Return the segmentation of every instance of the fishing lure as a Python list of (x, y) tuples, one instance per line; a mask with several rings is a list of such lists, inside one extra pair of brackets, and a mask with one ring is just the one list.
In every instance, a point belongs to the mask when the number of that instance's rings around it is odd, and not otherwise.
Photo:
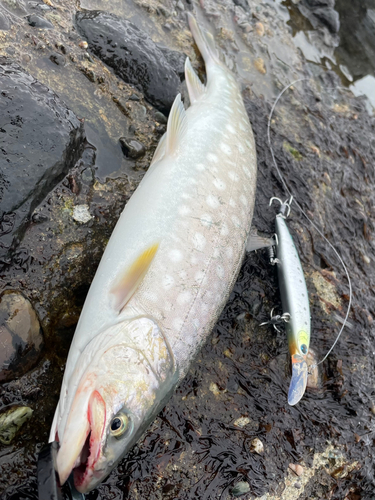
[(253, 232), (246, 250), (250, 251), (267, 247), (271, 264), (277, 266), (280, 292), (283, 311), (283, 315), (273, 315), (272, 309), (270, 320), (261, 324), (260, 326), (272, 324), (278, 332), (277, 324), (285, 323), (287, 337), (292, 364), (292, 375), (288, 395), (288, 403), (293, 406), (299, 402), (305, 392), (308, 374), (307, 357), (310, 341), (311, 326), (308, 293), (302, 268), (298, 253), (286, 223), (286, 219), (290, 213), (290, 205), (292, 201), (292, 197), (287, 201), (283, 202), (278, 198), (273, 197), (270, 201), (270, 206), (274, 200), (280, 202), (280, 209), (275, 221), (275, 234), (273, 238), (265, 238)]

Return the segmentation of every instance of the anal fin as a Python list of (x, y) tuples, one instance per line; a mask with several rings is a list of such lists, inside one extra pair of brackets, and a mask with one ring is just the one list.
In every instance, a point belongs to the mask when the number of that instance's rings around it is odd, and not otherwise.
[(188, 89), (189, 97), (192, 105), (205, 93), (205, 87), (194, 70), (190, 62), (190, 59), (187, 57), (185, 61), (185, 77)]

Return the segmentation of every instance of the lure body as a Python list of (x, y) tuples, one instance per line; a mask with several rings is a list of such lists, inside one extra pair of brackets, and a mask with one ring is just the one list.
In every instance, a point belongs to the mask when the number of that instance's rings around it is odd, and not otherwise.
[(276, 228), (277, 242), (276, 246), (278, 275), (281, 299), (284, 314), (287, 313), (291, 316), (286, 323), (286, 330), (289, 348), (292, 359), (292, 378), (289, 390), (288, 399), (288, 403), (292, 405), (296, 404), (301, 398), (305, 391), (307, 380), (307, 364), (306, 359), (309, 347), (311, 330), (310, 321), (310, 312), (307, 287), (298, 253), (288, 228), (283, 214), (279, 213), (276, 217)]

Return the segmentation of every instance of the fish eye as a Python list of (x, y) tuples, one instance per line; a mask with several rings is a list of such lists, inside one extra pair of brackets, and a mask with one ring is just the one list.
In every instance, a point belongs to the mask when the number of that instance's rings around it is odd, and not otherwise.
[(113, 419), (110, 426), (111, 432), (113, 436), (118, 437), (122, 435), (126, 432), (129, 427), (129, 418), (128, 416), (123, 414), (124, 415), (117, 416)]
[(307, 348), (306, 344), (302, 344), (300, 348), (302, 353), (305, 354), (307, 353)]

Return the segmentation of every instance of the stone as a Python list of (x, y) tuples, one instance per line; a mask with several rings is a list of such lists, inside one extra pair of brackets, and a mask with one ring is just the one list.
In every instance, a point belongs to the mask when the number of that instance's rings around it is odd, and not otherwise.
[(250, 487), (249, 483), (244, 481), (240, 481), (231, 489), (231, 493), (234, 497), (238, 497), (243, 495), (249, 492), (250, 491)]
[(167, 117), (162, 113), (158, 111), (155, 114), (155, 118), (159, 123), (163, 124), (167, 124)]
[(17, 64), (10, 62), (4, 58), (0, 58), (0, 191), (2, 196), (0, 210), (0, 269), (11, 264), (17, 243), (22, 237), (28, 219), (35, 208), (74, 165), (79, 158), (83, 149), (85, 137), (82, 124), (54, 92), (21, 69)]
[(39, 358), (43, 347), (43, 339), (38, 318), (30, 302), (18, 292), (11, 292), (2, 294), (0, 301), (0, 343), (2, 347), (0, 351), (0, 382), (10, 380), (25, 373), (35, 365)]
[(178, 92), (180, 80), (162, 52), (147, 34), (132, 23), (113, 14), (99, 11), (86, 11), (76, 13), (77, 26), (81, 35), (86, 38), (91, 52), (93, 53), (114, 70), (117, 75), (127, 83), (132, 84), (142, 89), (147, 100), (158, 109), (164, 112), (168, 112)]
[(63, 66), (65, 65), (65, 59), (63, 55), (55, 52), (50, 55), (50, 60), (56, 64), (56, 65)]
[(162, 52), (169, 65), (170, 65), (178, 76), (183, 80), (185, 75), (185, 65), (186, 55), (178, 51), (173, 50), (167, 47), (163, 46), (159, 44), (158, 47)]
[(254, 438), (251, 442), (250, 448), (250, 452), (253, 453), (261, 454), (264, 450), (264, 446), (262, 442), (259, 438)]
[(134, 139), (123, 137), (119, 138), (121, 146), (123, 152), (125, 156), (135, 159), (141, 157), (145, 154), (145, 149), (144, 145), (140, 142)]
[(52, 23), (40, 16), (35, 14), (32, 14), (25, 17), (31, 27), (33, 27), (41, 29), (53, 29), (54, 27)]
[(23, 406), (14, 406), (6, 408), (6, 410), (0, 413), (0, 442), (5, 445), (9, 445), (16, 435), (24, 423), (31, 418), (33, 411), (31, 408)]

